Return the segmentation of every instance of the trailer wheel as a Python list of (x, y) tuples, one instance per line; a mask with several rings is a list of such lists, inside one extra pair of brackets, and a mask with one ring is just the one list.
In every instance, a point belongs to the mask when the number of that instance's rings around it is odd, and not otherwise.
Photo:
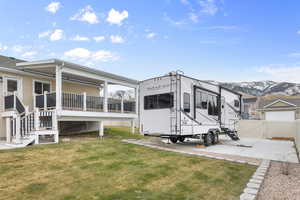
[(206, 134), (205, 135), (203, 138), (205, 147), (206, 146), (210, 146), (212, 143), (212, 139), (211, 135), (213, 134), (210, 133), (208, 133)]
[(178, 139), (177, 137), (170, 137), (171, 142), (173, 143), (177, 143)]
[(186, 137), (179, 137), (179, 141), (182, 142), (184, 142), (185, 138)]
[(216, 131), (215, 134), (215, 144), (218, 144), (219, 142), (219, 131)]

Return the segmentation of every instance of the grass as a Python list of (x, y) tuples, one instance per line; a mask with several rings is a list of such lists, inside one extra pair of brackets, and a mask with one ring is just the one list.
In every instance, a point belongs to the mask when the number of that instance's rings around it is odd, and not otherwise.
[(79, 200), (102, 199), (100, 200), (143, 199), (153, 200), (158, 199), (187, 199), (191, 200), (196, 199), (227, 199), (238, 199), (246, 183), (255, 170), (255, 167), (247, 165), (218, 160), (192, 156), (157, 150), (121, 142), (122, 138), (142, 138), (142, 136), (129, 134), (129, 129), (119, 127), (115, 128), (109, 127), (106, 131), (106, 137), (102, 140), (94, 138), (79, 138), (73, 141), (50, 145), (38, 145), (20, 149), (0, 151), (0, 199), (10, 199)]

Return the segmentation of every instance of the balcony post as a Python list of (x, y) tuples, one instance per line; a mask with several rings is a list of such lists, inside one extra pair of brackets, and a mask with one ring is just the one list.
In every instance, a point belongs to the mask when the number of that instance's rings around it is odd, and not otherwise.
[(62, 99), (62, 67), (57, 65), (56, 68), (56, 108), (57, 110), (61, 110), (62, 108), (62, 101), (61, 103)]
[(122, 94), (121, 99), (121, 113), (124, 113), (124, 96)]
[(132, 119), (131, 122), (131, 133), (134, 134), (135, 134), (135, 119)]
[(11, 143), (11, 130), (12, 132), (11, 127), (11, 123), (10, 125), (11, 119), (7, 117), (6, 120), (6, 141), (7, 143)]
[(14, 101), (13, 104), (13, 109), (16, 110), (16, 102), (17, 92), (15, 91), (14, 90), (13, 95), (14, 99), (12, 100)]
[(139, 106), (138, 108), (139, 104), (139, 89), (138, 85), (135, 89), (135, 113), (138, 114)]
[(84, 92), (83, 95), (83, 110), (86, 111), (87, 109), (87, 105), (86, 98), (87, 100), (86, 96), (86, 92)]
[(34, 92), (33, 97), (33, 111), (36, 107), (36, 96), (37, 96)]
[(47, 108), (47, 91), (44, 91), (44, 109), (46, 112)]
[(104, 90), (103, 95), (104, 93), (104, 97), (103, 108), (104, 112), (108, 112), (108, 85), (107, 81), (104, 81), (104, 89), (103, 87)]
[(103, 121), (99, 121), (99, 137), (102, 139), (104, 135), (104, 126)]

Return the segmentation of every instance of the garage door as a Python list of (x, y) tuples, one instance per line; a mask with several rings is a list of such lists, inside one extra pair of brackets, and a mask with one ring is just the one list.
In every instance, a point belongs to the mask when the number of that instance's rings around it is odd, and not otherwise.
[(278, 111), (274, 112), (266, 112), (266, 120), (271, 121), (294, 121), (295, 119), (295, 112), (293, 111)]

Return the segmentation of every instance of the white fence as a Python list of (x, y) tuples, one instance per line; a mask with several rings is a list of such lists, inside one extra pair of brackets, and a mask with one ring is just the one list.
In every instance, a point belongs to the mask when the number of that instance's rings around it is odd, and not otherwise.
[(290, 138), (294, 138), (296, 137), (297, 127), (297, 123), (300, 123), (300, 122), (286, 122), (258, 120), (241, 120), (240, 122), (239, 120), (237, 127), (239, 136), (243, 137), (258, 138), (272, 138), (277, 137)]
[(294, 138), (298, 151), (300, 150), (300, 120), (292, 121), (294, 122), (278, 121), (277, 121), (255, 120), (240, 120), (237, 125), (238, 135), (241, 137), (256, 138), (260, 138), (264, 139), (269, 138)]

